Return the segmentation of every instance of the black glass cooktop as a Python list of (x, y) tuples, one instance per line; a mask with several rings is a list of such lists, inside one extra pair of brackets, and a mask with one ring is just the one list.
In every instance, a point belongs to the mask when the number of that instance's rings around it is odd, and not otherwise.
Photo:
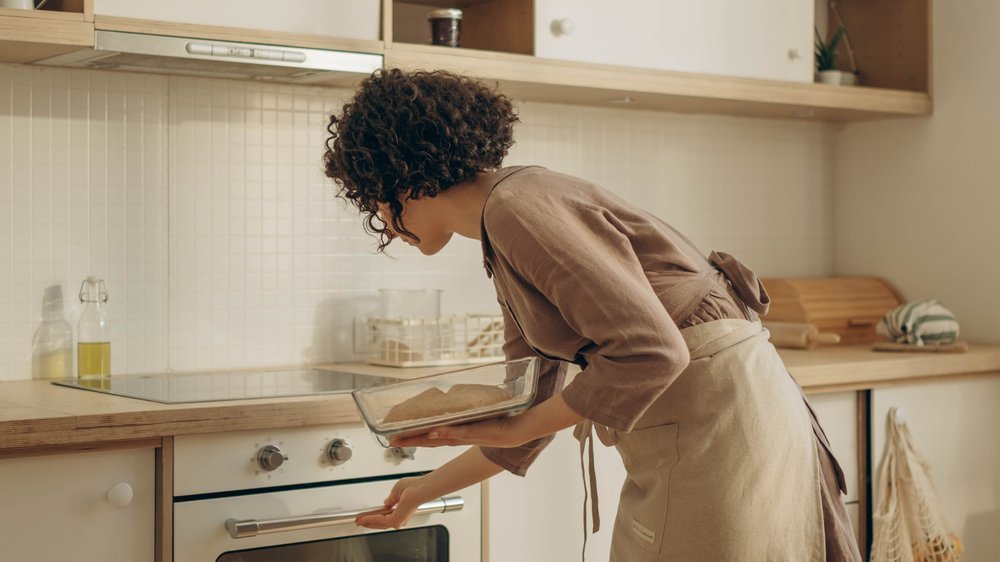
[(396, 382), (398, 379), (311, 368), (292, 368), (286, 369), (243, 371), (227, 371), (192, 373), (166, 373), (143, 375), (120, 375), (90, 379), (72, 379), (52, 381), (57, 385), (168, 404), (283, 397), (341, 393), (346, 393), (356, 389)]

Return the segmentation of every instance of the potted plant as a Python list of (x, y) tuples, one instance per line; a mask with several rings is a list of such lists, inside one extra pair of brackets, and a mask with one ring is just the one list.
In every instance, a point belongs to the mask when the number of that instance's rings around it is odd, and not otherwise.
[(815, 59), (817, 75), (816, 81), (826, 84), (838, 85), (845, 84), (852, 84), (854, 75), (850, 73), (841, 71), (836, 68), (837, 50), (846, 33), (846, 29), (842, 24), (828, 41), (824, 41), (817, 28), (815, 32), (816, 36), (815, 45)]

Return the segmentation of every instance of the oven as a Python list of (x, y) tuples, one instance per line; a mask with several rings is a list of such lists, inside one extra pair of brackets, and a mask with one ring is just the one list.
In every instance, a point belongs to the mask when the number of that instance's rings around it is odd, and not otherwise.
[(176, 437), (173, 444), (173, 553), (175, 562), (471, 562), (481, 560), (482, 539), (481, 492), (479, 484), (424, 504), (404, 529), (383, 531), (366, 529), (353, 524), (357, 513), (380, 507), (394, 484), (400, 477), (424, 474), (463, 452), (449, 447), (416, 450), (384, 449), (361, 423), (258, 431), (244, 431)]

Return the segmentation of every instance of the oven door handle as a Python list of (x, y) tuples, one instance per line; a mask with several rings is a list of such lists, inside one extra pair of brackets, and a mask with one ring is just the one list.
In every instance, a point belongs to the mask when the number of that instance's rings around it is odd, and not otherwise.
[[(234, 539), (252, 537), (263, 534), (306, 529), (345, 524), (353, 524), (356, 518), (363, 513), (384, 510), (383, 506), (363, 509), (314, 514), (262, 520), (251, 519), (241, 520), (232, 517), (226, 521), (225, 526), (230, 536)], [(463, 509), (465, 504), (464, 499), (459, 496), (452, 496), (439, 498), (435, 500), (421, 504), (413, 515), (450, 512)]]

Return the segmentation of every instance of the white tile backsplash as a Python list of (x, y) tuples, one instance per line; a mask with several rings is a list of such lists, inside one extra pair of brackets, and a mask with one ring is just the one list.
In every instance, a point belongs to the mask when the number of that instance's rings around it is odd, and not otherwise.
[(79, 312), (76, 297), (82, 277), (92, 273), (105, 279), (111, 296), (112, 362), (118, 372), (162, 369), (166, 367), (166, 304), (162, 296), (166, 287), (166, 215), (167, 171), (163, 155), (166, 139), (166, 80), (154, 77), (54, 70), (0, 64), (0, 246), (0, 289), (7, 297), (0, 300), (0, 378), (15, 379), (31, 377), (31, 339), (41, 317), (42, 294), (47, 286), (60, 285), (66, 302), (66, 317), (74, 326)]
[[(0, 65), (0, 379), (26, 379), (31, 373), (31, 337), (40, 320), (42, 294), (47, 286), (61, 284), (67, 301), (66, 318), (76, 326), (78, 284), (87, 273), (104, 277), (111, 294), (113, 370), (120, 373), (302, 363), (352, 359), (353, 317), (378, 310), (377, 288), (428, 287), (444, 289), (444, 312), (496, 311), (491, 282), (483, 275), (478, 242), (456, 238), (441, 254), (428, 258), (411, 248), (392, 248), (391, 257), (376, 255), (353, 209), (334, 197), (334, 188), (322, 173), (321, 159), (328, 114), (338, 109), (349, 92), (311, 87)], [(821, 124), (521, 103), (515, 147), (507, 164), (533, 163), (588, 178), (653, 211), (690, 235), (704, 250), (727, 249), (766, 275), (825, 275), (831, 269), (832, 128)]]

